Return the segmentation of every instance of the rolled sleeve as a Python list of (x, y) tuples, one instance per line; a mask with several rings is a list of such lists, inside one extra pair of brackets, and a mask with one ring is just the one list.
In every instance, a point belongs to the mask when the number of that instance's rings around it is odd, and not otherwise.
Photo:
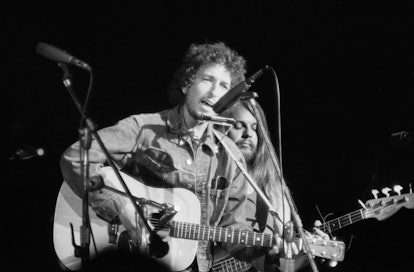
[[(120, 167), (124, 165), (136, 146), (136, 141), (139, 130), (138, 120), (132, 116), (118, 122), (116, 125), (99, 130), (98, 135), (105, 144), (105, 147), (116, 165)], [(65, 181), (78, 197), (82, 197), (84, 185), (83, 178), (81, 174), (80, 144), (78, 140), (67, 149), (63, 153), (60, 160), (60, 166), (62, 175)], [(89, 203), (92, 209), (102, 218), (108, 221), (111, 221), (116, 218), (122, 208), (129, 201), (124, 197), (106, 189), (89, 192)], [(93, 136), (91, 147), (88, 151), (89, 162), (89, 171), (88, 176), (92, 179), (100, 176), (99, 169), (108, 164), (105, 154)]]

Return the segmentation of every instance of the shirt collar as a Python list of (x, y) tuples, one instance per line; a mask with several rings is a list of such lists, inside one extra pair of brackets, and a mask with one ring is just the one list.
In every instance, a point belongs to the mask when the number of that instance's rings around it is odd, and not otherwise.
[[(169, 140), (177, 144), (181, 141), (186, 141), (191, 143), (190, 134), (187, 129), (184, 125), (182, 121), (180, 105), (168, 110), (167, 120), (168, 134)], [(208, 146), (211, 151), (213, 152), (217, 149), (216, 144), (216, 140), (219, 141), (215, 137), (213, 132), (214, 130), (214, 124), (209, 123), (202, 137), (202, 144)]]

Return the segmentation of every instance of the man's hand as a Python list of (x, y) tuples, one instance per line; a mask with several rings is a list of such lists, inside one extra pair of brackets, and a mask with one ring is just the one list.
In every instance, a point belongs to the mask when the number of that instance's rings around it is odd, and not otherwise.
[[(283, 239), (279, 236), (281, 235), (276, 234), (275, 237), (276, 242), (274, 246), (269, 250), (269, 255), (273, 257), (283, 252), (287, 252), (288, 250), (288, 244), (285, 239)], [(292, 254), (295, 255), (299, 254), (300, 248), (299, 250), (297, 246), (293, 241), (291, 244)]]
[(319, 228), (322, 224), (320, 220), (315, 220), (313, 230), (313, 236), (319, 238), (325, 239), (328, 240), (332, 238), (328, 234), (324, 232)]
[(134, 207), (131, 203), (127, 203), (121, 210), (118, 216), (122, 224), (128, 232), (132, 244), (135, 249), (139, 251), (144, 255), (148, 255), (150, 239), (150, 236), (146, 228), (141, 221), (138, 214), (136, 212)]

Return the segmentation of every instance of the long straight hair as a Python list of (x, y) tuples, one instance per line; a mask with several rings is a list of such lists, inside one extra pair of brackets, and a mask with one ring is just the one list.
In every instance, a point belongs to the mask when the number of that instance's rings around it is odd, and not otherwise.
[[(282, 183), (271, 157), (270, 150), (267, 146), (265, 140), (265, 136), (270, 138), (270, 134), (265, 114), (260, 104), (256, 102), (254, 106), (247, 100), (241, 99), (232, 107), (226, 112), (224, 114), (231, 117), (233, 113), (238, 107), (243, 107), (249, 111), (256, 119), (260, 118), (262, 122), (258, 122), (258, 126), (263, 123), (263, 128), (257, 127), (256, 131), (258, 139), (256, 154), (253, 159), (248, 165), (249, 169), (248, 168), (249, 173), (256, 182), (261, 190), (264, 192), (275, 209), (284, 213), (278, 215), (284, 218), (287, 207), (283, 207), (282, 196)], [(284, 190), (288, 190), (287, 186), (284, 186)], [(256, 107), (256, 111), (252, 107)], [(260, 115), (256, 116), (256, 112)], [(267, 132), (267, 136), (263, 134)], [(284, 206), (288, 205), (286, 202)]]

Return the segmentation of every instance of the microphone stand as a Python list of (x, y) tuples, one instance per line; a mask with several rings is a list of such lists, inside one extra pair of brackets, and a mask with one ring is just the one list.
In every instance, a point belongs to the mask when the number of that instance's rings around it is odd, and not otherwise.
[(78, 109), (85, 124), (83, 128), (79, 130), (81, 171), (81, 173), (83, 180), (82, 205), (82, 225), (80, 228), (80, 235), (81, 245), (79, 246), (74, 243), (74, 237), (72, 237), (72, 243), (75, 249), (75, 256), (82, 258), (81, 267), (84, 272), (89, 263), (90, 253), (89, 249), (91, 230), (88, 210), (89, 212), (89, 188), (88, 184), (89, 180), (89, 148), (90, 150), (92, 136), (95, 138), (101, 149), (104, 153), (108, 162), (114, 171), (124, 190), (126, 195), (130, 200), (144, 225), (151, 235), (152, 231), (148, 223), (145, 219), (141, 204), (138, 206), (137, 202), (130, 192), (111, 157), (107, 149), (96, 131), (96, 127), (93, 121), (86, 115), (86, 111), (82, 110), (82, 106), (72, 87), (71, 75), (67, 66), (65, 63), (59, 62), (58, 65), (63, 71), (63, 83), (68, 91), (75, 104)]
[(89, 262), (90, 252), (89, 254), (89, 249), (91, 233), (91, 228), (89, 218), (88, 208), (89, 198), (88, 194), (89, 166), (89, 150), (91, 146), (91, 136), (87, 128), (83, 128), (79, 130), (80, 151), (81, 169), (81, 174), (83, 178), (82, 204), (82, 225), (80, 228), (80, 239), (81, 245), (79, 249), (78, 255), (80, 255), (82, 259), (82, 269), (85, 270), (86, 266)]
[(291, 272), (295, 271), (295, 260), (293, 259), (292, 246), (294, 239), (295, 232), (294, 231), (294, 227), (293, 223), (290, 221), (285, 224), (284, 229), (284, 237), (286, 241), (287, 247), (284, 258), (280, 258), (280, 263), (281, 271), (286, 272)]
[[(290, 207), (291, 212), (293, 220), (301, 238), (309, 261), (313, 271), (317, 272), (318, 270), (312, 254), (310, 248), (309, 244), (305, 236), (302, 223), (292, 197), (289, 192), (284, 188), (286, 188), (286, 184), (281, 172), (281, 169), (278, 163), (273, 145), (272, 145), (267, 132), (263, 131), (264, 139), (269, 151), (274, 165), (280, 178), (281, 183), (283, 192), (282, 192), (285, 196)], [(259, 128), (264, 128), (263, 124), (263, 120), (261, 119), (257, 109), (255, 100), (252, 98), (250, 98), (249, 101), (253, 108), (256, 119), (259, 123)]]

